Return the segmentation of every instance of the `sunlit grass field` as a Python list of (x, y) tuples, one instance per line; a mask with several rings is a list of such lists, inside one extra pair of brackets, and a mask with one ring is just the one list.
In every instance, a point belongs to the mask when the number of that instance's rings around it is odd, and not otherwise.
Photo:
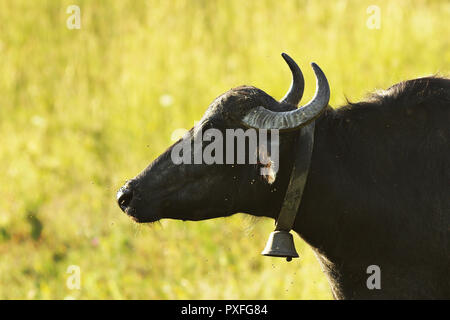
[[(190, 128), (216, 96), (233, 87), (244, 84), (255, 85), (277, 98), (282, 97), (289, 86), (291, 75), (279, 53), (288, 52), (304, 70), (306, 82), (305, 101), (313, 95), (315, 82), (309, 63), (314, 60), (325, 71), (332, 89), (331, 104), (336, 107), (350, 100), (362, 99), (369, 91), (387, 87), (402, 80), (438, 73), (447, 76), (450, 68), (450, 1), (291, 1), (267, 0), (239, 1), (185, 0), (169, 1), (33, 0), (0, 1), (0, 224), (0, 299), (331, 299), (328, 283), (310, 248), (296, 235), (296, 246), (302, 258), (288, 263), (281, 259), (262, 257), (261, 253), (274, 222), (263, 219), (256, 220), (240, 214), (229, 218), (200, 222), (163, 221), (149, 226), (135, 224), (120, 211), (114, 199), (117, 189), (169, 146), (180, 128)], [(66, 22), (70, 15), (65, 12), (71, 3), (81, 7), (81, 29), (67, 29)], [(373, 4), (380, 9), (380, 29), (371, 29), (366, 24), (372, 13), (366, 11)], [(80, 266), (81, 289), (70, 287), (70, 265)]]

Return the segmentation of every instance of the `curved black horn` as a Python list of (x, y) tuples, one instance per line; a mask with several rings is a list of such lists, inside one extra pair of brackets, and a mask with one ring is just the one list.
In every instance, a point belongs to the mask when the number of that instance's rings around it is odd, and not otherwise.
[(245, 126), (257, 129), (277, 129), (281, 131), (288, 131), (298, 129), (317, 118), (328, 104), (330, 96), (330, 88), (326, 77), (322, 70), (314, 63), (311, 64), (316, 76), (316, 91), (314, 97), (305, 105), (298, 109), (285, 112), (274, 112), (269, 110), (262, 106), (257, 107), (252, 109), (243, 117), (241, 121)]
[(280, 103), (287, 103), (292, 105), (297, 106), (301, 99), (303, 95), (304, 87), (304, 78), (300, 68), (294, 60), (290, 56), (285, 53), (282, 53), (282, 56), (288, 65), (292, 73), (292, 80), (291, 85), (288, 91), (284, 97), (280, 101)]

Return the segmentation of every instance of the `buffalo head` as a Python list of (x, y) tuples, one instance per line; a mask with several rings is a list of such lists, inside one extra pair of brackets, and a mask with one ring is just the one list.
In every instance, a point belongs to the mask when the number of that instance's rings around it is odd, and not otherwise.
[[(117, 200), (121, 209), (138, 222), (151, 222), (166, 218), (186, 220), (199, 220), (227, 216), (239, 212), (276, 218), (283, 200), (292, 166), (292, 149), (297, 130), (317, 118), (328, 104), (330, 93), (327, 80), (323, 72), (316, 64), (312, 64), (317, 80), (315, 96), (305, 106), (296, 109), (303, 95), (304, 83), (303, 76), (297, 64), (286, 54), (281, 54), (292, 71), (293, 79), (290, 89), (281, 101), (277, 101), (261, 90), (250, 86), (243, 86), (232, 89), (216, 98), (208, 108), (200, 122), (181, 139), (170, 147), (137, 176), (126, 183), (117, 193)], [(195, 156), (207, 150), (214, 142), (213, 161), (199, 161)], [(266, 145), (252, 143), (252, 139), (262, 140), (260, 133), (268, 130)], [(239, 133), (244, 133), (245, 148), (240, 148), (231, 142), (237, 141)], [(241, 161), (252, 158), (256, 153), (258, 161)], [(215, 138), (203, 136), (207, 132)], [(280, 144), (273, 144), (275, 137)]]

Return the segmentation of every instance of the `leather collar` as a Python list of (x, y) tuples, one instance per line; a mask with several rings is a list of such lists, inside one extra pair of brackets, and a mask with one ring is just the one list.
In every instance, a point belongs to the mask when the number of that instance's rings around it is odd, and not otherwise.
[(279, 215), (276, 224), (275, 231), (285, 231), (289, 232), (293, 227), (306, 183), (311, 161), (314, 142), (314, 137), (315, 121), (313, 121), (306, 126), (301, 128), (296, 144), (295, 151), (295, 157), (289, 183)]

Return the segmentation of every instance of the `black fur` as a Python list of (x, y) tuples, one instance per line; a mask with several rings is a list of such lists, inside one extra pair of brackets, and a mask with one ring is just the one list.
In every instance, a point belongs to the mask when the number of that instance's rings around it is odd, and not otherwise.
[[(403, 82), (370, 97), (366, 102), (352, 103), (336, 110), (329, 109), (316, 124), (316, 138), (311, 169), (295, 229), (318, 252), (325, 270), (331, 279), (335, 298), (450, 298), (450, 103), (450, 79), (429, 77)], [(368, 290), (366, 286), (366, 268), (373, 263), (381, 268), (382, 290)]]

